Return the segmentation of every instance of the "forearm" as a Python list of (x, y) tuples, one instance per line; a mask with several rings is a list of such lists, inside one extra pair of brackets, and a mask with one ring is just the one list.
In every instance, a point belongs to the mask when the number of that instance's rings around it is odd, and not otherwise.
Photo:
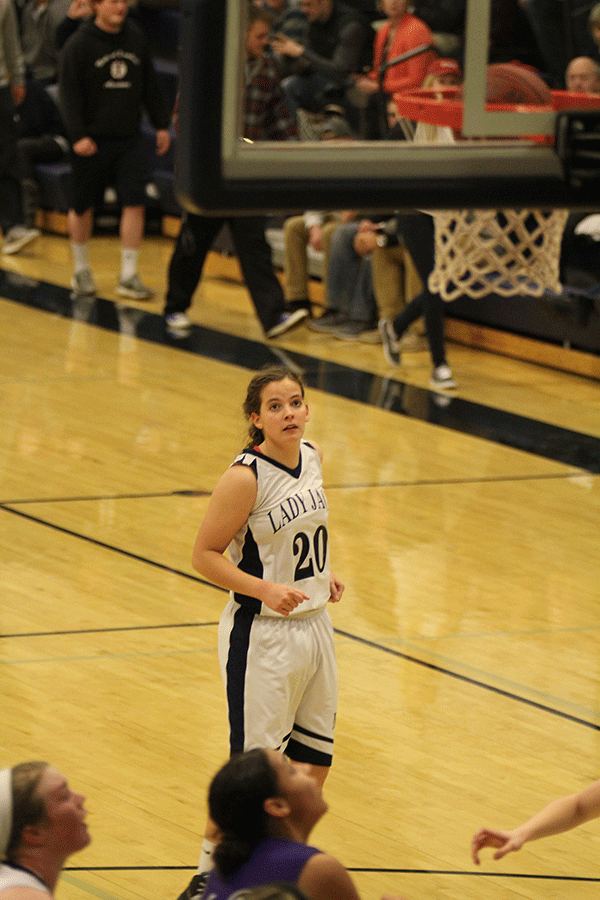
[(233, 564), (231, 560), (218, 551), (210, 550), (195, 550), (192, 559), (193, 567), (202, 575), (216, 585), (225, 589), (261, 600), (261, 592), (265, 585), (264, 580), (248, 574)]
[(520, 827), (514, 830), (514, 834), (521, 840), (525, 842), (561, 833), (571, 829), (581, 824), (588, 819), (593, 817), (594, 812), (583, 805), (578, 801), (578, 794), (568, 796), (557, 799), (551, 802)]

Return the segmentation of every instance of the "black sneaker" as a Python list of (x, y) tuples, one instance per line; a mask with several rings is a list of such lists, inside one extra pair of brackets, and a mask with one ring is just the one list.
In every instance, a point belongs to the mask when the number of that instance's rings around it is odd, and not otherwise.
[(178, 900), (200, 900), (203, 894), (209, 876), (209, 872), (204, 872), (200, 873), (196, 873), (192, 878), (189, 884), (179, 897)]
[(334, 309), (330, 309), (325, 311), (320, 317), (312, 319), (308, 324), (309, 329), (316, 332), (328, 333), (341, 324), (349, 321), (345, 314)]

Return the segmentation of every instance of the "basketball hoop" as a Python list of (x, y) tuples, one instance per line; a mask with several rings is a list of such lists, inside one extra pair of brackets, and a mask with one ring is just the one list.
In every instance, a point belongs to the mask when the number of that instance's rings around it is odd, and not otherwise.
[(464, 294), (477, 299), (492, 293), (507, 297), (520, 295), (541, 296), (547, 289), (560, 294), (559, 267), (562, 235), (568, 215), (567, 210), (500, 209), (438, 211), (434, 212), (435, 242), (435, 266), (428, 279), (429, 289), (447, 301), (453, 301)]
[[(435, 264), (428, 280), (429, 289), (449, 302), (465, 295), (477, 299), (493, 293), (506, 297), (525, 295), (540, 297), (548, 290), (559, 294), (562, 289), (559, 278), (561, 241), (568, 214), (567, 210), (513, 209), (463, 209), (432, 212), (435, 226)], [(447, 126), (456, 132), (462, 128), (463, 102), (457, 87), (431, 90), (422, 89), (394, 95), (400, 115), (415, 121)], [(600, 108), (600, 97), (568, 91), (551, 91), (553, 105), (497, 102), (485, 104), (486, 110), (521, 112)], [(553, 143), (553, 136), (535, 135), (527, 138), (539, 143)]]
[[(461, 132), (463, 120), (463, 102), (459, 87), (446, 87), (442, 89), (417, 89), (393, 95), (400, 115), (412, 121), (419, 121), (431, 124), (447, 126), (456, 132)], [(586, 110), (598, 110), (600, 106), (600, 96), (564, 90), (551, 90), (552, 100), (551, 105), (540, 104), (485, 102), (485, 110), (491, 112), (560, 112), (573, 109)], [(533, 135), (527, 137), (539, 143), (554, 144), (554, 135)]]

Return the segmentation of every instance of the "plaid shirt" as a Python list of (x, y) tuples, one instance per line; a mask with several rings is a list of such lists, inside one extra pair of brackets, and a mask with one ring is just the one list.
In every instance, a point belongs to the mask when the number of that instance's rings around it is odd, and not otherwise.
[(298, 138), (298, 133), (294, 119), (290, 115), (277, 71), (274, 65), (268, 58), (262, 58), (250, 61), (246, 65), (246, 88), (244, 102), (244, 137), (253, 141), (260, 140), (284, 140)]

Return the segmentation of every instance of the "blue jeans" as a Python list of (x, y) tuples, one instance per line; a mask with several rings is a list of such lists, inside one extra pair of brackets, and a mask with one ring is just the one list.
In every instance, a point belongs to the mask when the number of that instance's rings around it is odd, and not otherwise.
[(370, 324), (377, 318), (372, 283), (371, 263), (370, 258), (359, 256), (354, 250), (353, 241), (359, 227), (357, 222), (340, 225), (334, 232), (331, 239), (328, 278), (328, 308), (344, 313), (351, 320)]

